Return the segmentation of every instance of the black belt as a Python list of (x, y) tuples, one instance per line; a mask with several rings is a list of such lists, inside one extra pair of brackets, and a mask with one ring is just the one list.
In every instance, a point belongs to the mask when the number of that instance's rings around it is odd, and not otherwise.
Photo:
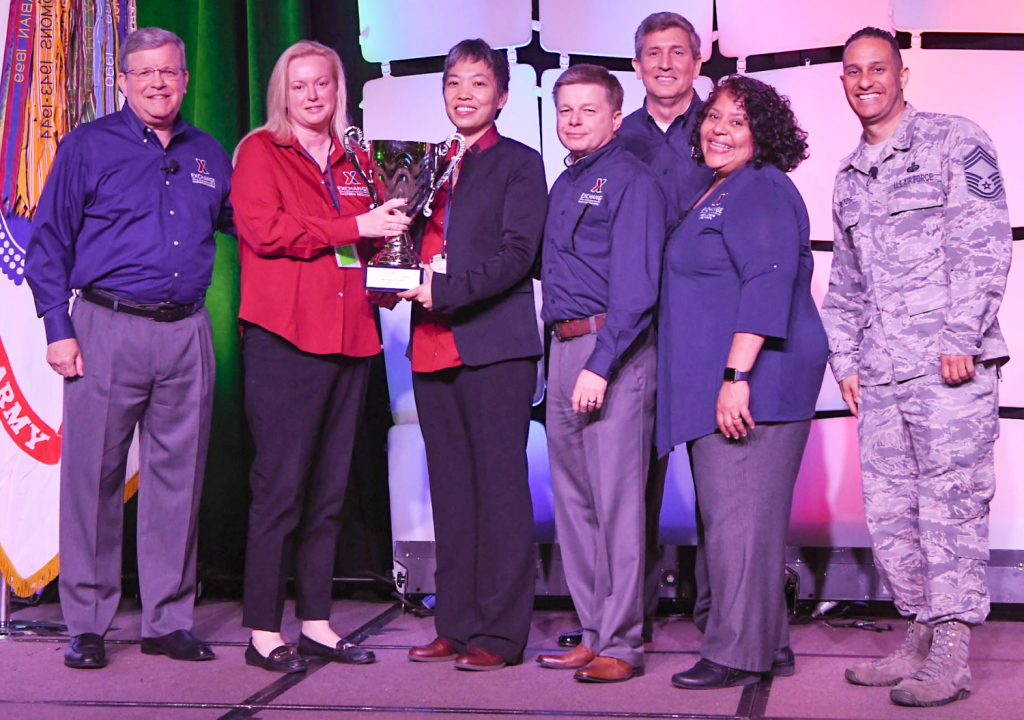
[(167, 303), (151, 304), (143, 304), (120, 298), (103, 290), (85, 289), (81, 293), (81, 298), (91, 303), (127, 314), (151, 319), (157, 322), (175, 322), (188, 318), (204, 306), (205, 298), (190, 304)]

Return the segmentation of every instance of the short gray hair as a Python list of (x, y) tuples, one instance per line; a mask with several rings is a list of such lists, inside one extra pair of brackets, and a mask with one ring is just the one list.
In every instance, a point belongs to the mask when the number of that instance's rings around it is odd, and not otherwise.
[(118, 72), (125, 72), (128, 68), (128, 57), (135, 52), (154, 49), (168, 45), (175, 45), (180, 53), (182, 70), (186, 70), (186, 55), (184, 42), (175, 33), (156, 27), (144, 27), (136, 30), (129, 34), (119, 48), (118, 63)]
[(640, 59), (643, 48), (643, 41), (646, 36), (652, 33), (677, 27), (687, 33), (689, 40), (692, 55), (695, 60), (701, 56), (701, 41), (699, 35), (692, 24), (683, 16), (673, 12), (659, 12), (647, 16), (641, 23), (636, 31), (634, 40), (635, 48), (635, 58)]

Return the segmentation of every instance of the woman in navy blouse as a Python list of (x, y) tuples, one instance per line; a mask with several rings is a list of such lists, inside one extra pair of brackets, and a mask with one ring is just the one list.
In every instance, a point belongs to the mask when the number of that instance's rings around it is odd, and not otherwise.
[(799, 128), (788, 102), (767, 85), (746, 76), (727, 77), (710, 95), (692, 139), (699, 156), (715, 173), (713, 181), (669, 238), (664, 257), (659, 326), (657, 445), (662, 456), (684, 442), (690, 455), (699, 511), (698, 599), (694, 620), (704, 633), (700, 661), (691, 669), (673, 676), (673, 685), (684, 688), (726, 687), (757, 682), (763, 672), (790, 675), (794, 669), (784, 595), (784, 555), (793, 491), (822, 380), (828, 351), (826, 336), (810, 292), (812, 268), (808, 217), (802, 198), (787, 175), (807, 156), (806, 133)]

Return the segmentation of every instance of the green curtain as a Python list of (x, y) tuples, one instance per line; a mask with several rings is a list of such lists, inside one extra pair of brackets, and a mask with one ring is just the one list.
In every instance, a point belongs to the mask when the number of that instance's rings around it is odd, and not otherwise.
[[(178, 34), (185, 43), (190, 79), (181, 113), (187, 121), (217, 138), (230, 155), (243, 135), (264, 121), (266, 87), (273, 65), (283, 49), (308, 35), (308, 12), (304, 0), (137, 0), (139, 27), (158, 26)], [(239, 269), (237, 241), (230, 236), (218, 235), (213, 279), (206, 301), (212, 320), (217, 369), (213, 424), (202, 505), (200, 548), (200, 562), (210, 575), (238, 575), (243, 565), (248, 494), (246, 473), (253, 454), (244, 419), (240, 349), (238, 345)]]

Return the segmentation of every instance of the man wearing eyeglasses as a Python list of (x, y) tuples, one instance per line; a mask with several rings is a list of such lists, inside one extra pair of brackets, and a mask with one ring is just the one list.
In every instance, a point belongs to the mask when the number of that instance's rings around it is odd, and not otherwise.
[[(103, 637), (113, 620), (120, 599), (123, 489), (129, 445), (139, 424), (138, 568), (142, 605), (142, 652), (193, 661), (213, 659), (212, 649), (191, 634), (195, 588), (197, 519), (210, 427), (215, 367), (209, 315), (203, 306), (215, 258), (215, 231), (231, 228), (229, 196), (230, 159), (215, 139), (184, 122), (178, 113), (188, 81), (183, 43), (175, 34), (156, 28), (143, 28), (129, 35), (120, 50), (118, 84), (127, 101), (122, 110), (79, 127), (62, 140), (39, 204), (27, 254), (26, 275), (47, 334), (47, 361), (64, 379), (60, 520), (60, 593), (64, 619), (73, 638), (64, 656), (67, 667), (100, 668), (106, 664)], [(71, 292), (80, 292), (69, 315)]]

